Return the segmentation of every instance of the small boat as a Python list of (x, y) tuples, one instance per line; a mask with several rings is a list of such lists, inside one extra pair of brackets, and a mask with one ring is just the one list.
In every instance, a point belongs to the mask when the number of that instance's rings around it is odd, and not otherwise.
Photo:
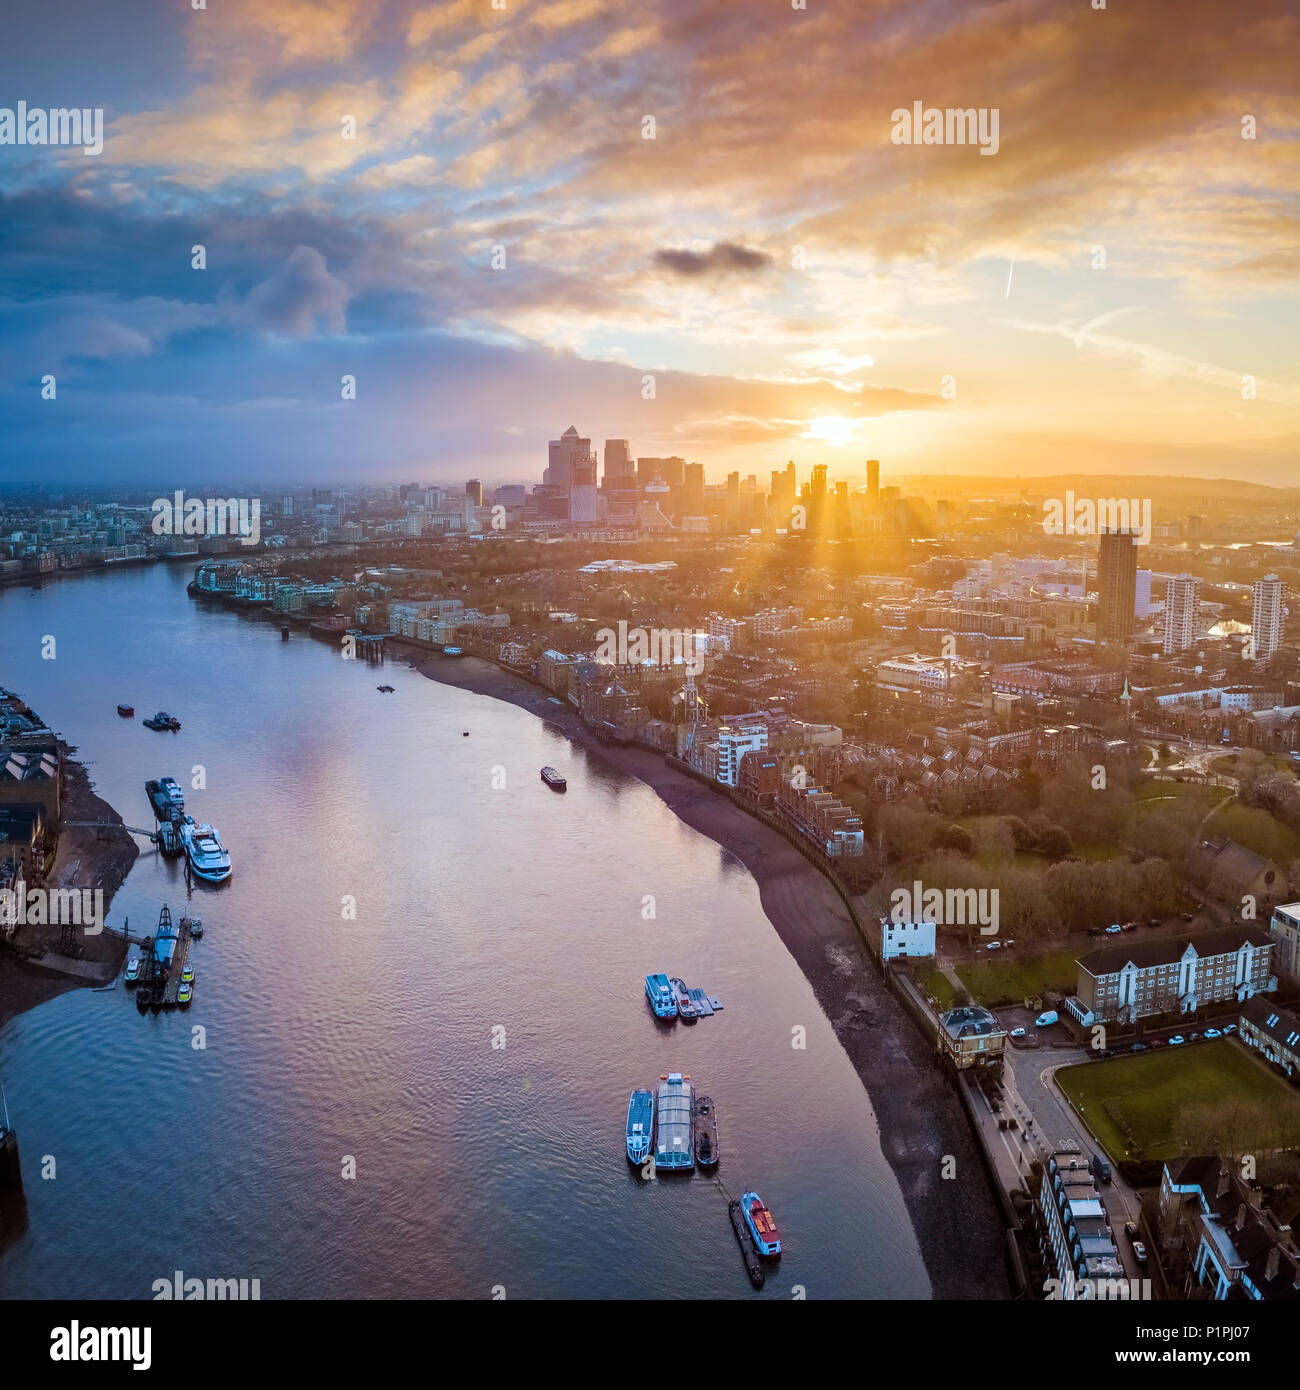
[(115, 707), (120, 717), (129, 718), (134, 716), (134, 707), (129, 704), (119, 704)]
[(133, 956), (128, 961), (125, 972), (124, 982), (128, 988), (138, 983), (141, 965), (141, 959), (137, 956)]
[(703, 1169), (715, 1167), (720, 1160), (716, 1113), (711, 1097), (701, 1096), (696, 1101), (694, 1117), (694, 1140), (696, 1165)]
[(639, 1165), (651, 1154), (654, 1119), (654, 1093), (644, 1089), (636, 1089), (630, 1095), (626, 1128), (626, 1150), (629, 1161)]
[(675, 1019), (678, 1013), (678, 1009), (668, 977), (663, 974), (648, 974), (645, 978), (645, 990), (656, 1017), (663, 1019)]
[(280, 632), (282, 642), (283, 641), (288, 641), (290, 636), (290, 631), (288, 627), (281, 627)]
[(150, 987), (146, 986), (137, 990), (136, 995), (136, 1001), (138, 1009), (142, 1013), (146, 1012), (149, 1008), (152, 1002), (153, 991)]
[(161, 731), (166, 730), (179, 731), (181, 727), (180, 721), (164, 711), (158, 711), (152, 719), (146, 719), (142, 721), (146, 727)]
[(756, 1192), (749, 1191), (742, 1194), (740, 1199), (741, 1211), (756, 1248), (761, 1255), (775, 1258), (781, 1254), (781, 1238), (770, 1212)]
[(150, 780), (145, 783), (146, 791), (156, 818), (160, 821), (176, 821), (184, 814), (184, 798), (182, 790), (174, 778), (165, 777), (157, 780)]
[(378, 686), (377, 685), (377, 690), (384, 693), (394, 693), (395, 688), (390, 685), (383, 684)]
[(187, 982), (182, 982), (178, 991), (177, 1002), (181, 1008), (188, 1008), (192, 1000), (192, 985)]
[(202, 920), (198, 918), (189, 919), (191, 936), (195, 938), (203, 937), (203, 927)]
[(231, 860), (215, 828), (209, 824), (196, 822), (187, 816), (181, 827), (180, 835), (190, 867), (194, 875), (205, 882), (222, 883), (231, 877)]
[(557, 791), (565, 791), (567, 787), (567, 780), (554, 769), (548, 766), (541, 769), (541, 778), (548, 786)]
[(673, 991), (678, 1012), (683, 1021), (694, 1022), (698, 1016), (698, 1012), (694, 1003), (691, 999), (686, 985), (680, 977), (670, 977), (669, 982)]

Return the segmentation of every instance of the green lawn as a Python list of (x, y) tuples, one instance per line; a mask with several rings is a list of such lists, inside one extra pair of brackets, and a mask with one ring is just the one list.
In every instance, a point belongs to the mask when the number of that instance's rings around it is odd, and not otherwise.
[(917, 979), (921, 987), (937, 1001), (938, 1006), (942, 1011), (952, 1007), (954, 996), (953, 986), (945, 974), (941, 970), (933, 969), (923, 973), (918, 973)]
[(1219, 811), (1208, 822), (1207, 833), (1225, 836), (1272, 861), (1283, 868), (1292, 860), (1300, 856), (1300, 835), (1274, 818), (1268, 812), (1233, 802)]
[(1077, 979), (1077, 951), (1069, 950), (1017, 959), (1018, 946), (1008, 952), (990, 953), (987, 959), (956, 965), (956, 972), (973, 999), (984, 1004), (1041, 995), (1047, 988), (1066, 993), (1074, 993)]
[(1231, 1040), (1225, 1039), (1061, 1068), (1055, 1076), (1077, 1111), (1112, 1157), (1122, 1161), (1151, 1162), (1202, 1150), (1213, 1140), (1235, 1154), (1278, 1146), (1281, 1139), (1300, 1136), (1300, 1092)]

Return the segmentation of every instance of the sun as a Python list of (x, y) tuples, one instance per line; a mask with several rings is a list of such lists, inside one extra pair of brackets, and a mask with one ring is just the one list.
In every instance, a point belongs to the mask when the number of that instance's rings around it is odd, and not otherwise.
[(814, 419), (808, 422), (807, 438), (820, 440), (834, 447), (846, 446), (858, 442), (858, 430), (860, 422), (851, 418), (835, 416), (826, 416)]

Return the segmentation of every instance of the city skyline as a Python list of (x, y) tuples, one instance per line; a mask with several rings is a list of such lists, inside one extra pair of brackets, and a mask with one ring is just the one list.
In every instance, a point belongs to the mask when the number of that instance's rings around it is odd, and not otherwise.
[[(1036, 4), (780, 8), (666, 4), (647, 14), (569, 0), (427, 6), (279, 5), (271, 15), (246, 0), (217, 14), (124, 3), (109, 20), (72, 3), (58, 50), (36, 57), (35, 13), (18, 14), (0, 85), (9, 106), (103, 108), (103, 152), (0, 144), (5, 191), (0, 200), (0, 408), (9, 424), (0, 477), (135, 481), (166, 469), (274, 477), (531, 481), (544, 443), (571, 420), (595, 439), (632, 438), (636, 454), (700, 461), (709, 484), (798, 462), (843, 479), (877, 456), (893, 471), (960, 475), (1140, 472), (1283, 483), (1292, 474), (1297, 428), (1294, 345), (1297, 255), (1284, 210), (1294, 192), (1296, 19), (1276, 0), (1243, 17), (1206, 2), (1136, 11)], [(997, 148), (895, 143), (896, 110), (998, 111)], [(780, 62), (780, 90), (752, 80)]]

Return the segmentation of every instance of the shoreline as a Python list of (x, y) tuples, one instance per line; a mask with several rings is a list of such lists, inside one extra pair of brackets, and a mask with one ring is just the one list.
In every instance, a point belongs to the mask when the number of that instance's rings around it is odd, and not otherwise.
[[(54, 866), (46, 881), (46, 887), (103, 890), (105, 919), (113, 900), (140, 852), (118, 812), (94, 792), (86, 767), (72, 756), (74, 750), (63, 744), (66, 787), (62, 808), (64, 819), (110, 822), (114, 828), (102, 836), (93, 826), (66, 826), (60, 835)], [(95, 936), (83, 937), (85, 951), (79, 962), (47, 952), (43, 960), (61, 962), (53, 967), (27, 960), (12, 949), (0, 946), (0, 1031), (14, 1018), (74, 988), (101, 988), (116, 978), (128, 951), (128, 942), (103, 930)], [(29, 947), (38, 941), (48, 946), (58, 941), (59, 927), (20, 927), (16, 943)], [(63, 965), (81, 967), (81, 973), (70, 973)]]
[[(906, 1011), (885, 986), (839, 896), (822, 875), (784, 837), (702, 783), (668, 766), (662, 756), (642, 748), (602, 745), (571, 706), (553, 704), (546, 690), (479, 657), (447, 658), (397, 641), (390, 642), (390, 652), (429, 680), (514, 704), (542, 718), (591, 755), (646, 783), (680, 819), (739, 859), (758, 884), (763, 911), (805, 976), (859, 1077), (877, 1119), (882, 1151), (899, 1184), (936, 1299), (1009, 1299), (1012, 1291), (1006, 1267), (1005, 1222), (960, 1098)], [(940, 1168), (948, 1156), (955, 1161), (957, 1178), (944, 1181)]]

